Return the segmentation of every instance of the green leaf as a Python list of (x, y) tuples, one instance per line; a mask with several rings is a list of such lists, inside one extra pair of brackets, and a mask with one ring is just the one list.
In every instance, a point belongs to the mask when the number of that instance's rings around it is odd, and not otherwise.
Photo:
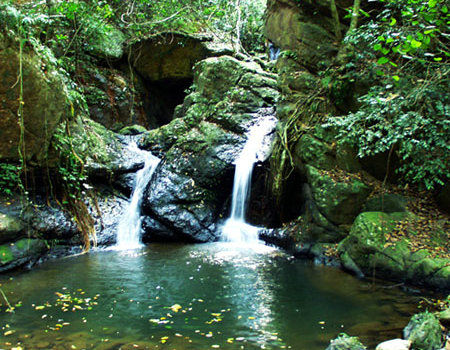
[(386, 57), (382, 57), (376, 62), (379, 64), (384, 64), (389, 62), (389, 59)]
[(428, 1), (428, 5), (430, 8), (434, 8), (437, 4), (438, 0), (430, 0)]
[(411, 39), (411, 47), (416, 49), (421, 47), (422, 46), (422, 42), (416, 41), (418, 40), (413, 39), (412, 41)]
[(391, 77), (396, 81), (399, 81), (400, 79), (401, 78), (397, 75), (395, 75)]
[(375, 51), (378, 51), (382, 49), (382, 45), (378, 43), (374, 45), (373, 48)]
[(392, 26), (394, 26), (397, 22), (398, 21), (394, 18), (393, 17), (389, 25)]

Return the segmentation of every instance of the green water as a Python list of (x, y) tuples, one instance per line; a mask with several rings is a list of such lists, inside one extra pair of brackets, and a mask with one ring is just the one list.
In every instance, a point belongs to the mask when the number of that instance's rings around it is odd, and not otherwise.
[(0, 348), (10, 349), (19, 346), (23, 349), (160, 349), (277, 349), (286, 348), (312, 350), (325, 349), (330, 339), (342, 332), (358, 335), (370, 346), (379, 341), (398, 336), (413, 312), (414, 299), (394, 289), (375, 288), (335, 269), (317, 266), (293, 259), (279, 251), (261, 246), (254, 251), (247, 247), (223, 243), (202, 245), (150, 245), (144, 249), (129, 252), (103, 251), (49, 262), (33, 270), (2, 281), (2, 287), (11, 303), (22, 302), (14, 313), (1, 312), (0, 319), (3, 335), (0, 339)]

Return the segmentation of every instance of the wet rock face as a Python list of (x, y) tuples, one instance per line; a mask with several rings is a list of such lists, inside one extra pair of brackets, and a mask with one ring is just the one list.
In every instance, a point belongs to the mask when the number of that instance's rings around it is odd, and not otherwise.
[[(16, 161), (19, 159), (18, 148), (21, 139), (18, 121), (20, 83), (23, 87), (23, 119), (25, 132), (24, 137), (25, 151), (23, 155), (26, 159), (32, 159), (39, 162), (45, 158), (53, 133), (63, 116), (69, 113), (69, 105), (65, 87), (60, 77), (56, 71), (42, 60), (30, 49), (25, 48), (21, 59), (20, 59), (18, 43), (14, 43), (3, 37), (0, 37), (0, 140), (0, 160)], [(21, 60), (23, 67), (22, 71), (23, 81), (18, 81), (19, 66)]]
[[(146, 91), (143, 82), (137, 77), (132, 78), (127, 74), (116, 69), (108, 68), (100, 68), (92, 66), (87, 68), (83, 75), (83, 87), (89, 109), (90, 118), (113, 131), (118, 131), (124, 127), (136, 124), (142, 125), (146, 127), (154, 127), (158, 125), (151, 115), (147, 114), (145, 108)], [(126, 72), (130, 69), (124, 71)]]
[[(273, 117), (274, 111), (273, 106), (278, 96), (273, 75), (262, 70), (258, 64), (251, 62), (243, 62), (227, 56), (216, 58), (209, 58), (199, 63), (195, 69), (194, 84), (195, 89), (184, 101), (183, 105), (177, 108), (177, 119), (159, 129), (150, 131), (144, 138), (141, 145), (163, 159), (146, 191), (143, 206), (144, 213), (175, 234), (178, 240), (201, 242), (216, 240), (218, 236), (216, 222), (220, 221), (224, 202), (231, 195), (234, 171), (233, 163), (241, 151), (246, 139), (245, 134), (257, 119)], [(153, 224), (148, 226), (144, 241), (152, 235)], [(159, 240), (165, 231), (157, 228)], [(167, 236), (171, 241), (175, 238)]]

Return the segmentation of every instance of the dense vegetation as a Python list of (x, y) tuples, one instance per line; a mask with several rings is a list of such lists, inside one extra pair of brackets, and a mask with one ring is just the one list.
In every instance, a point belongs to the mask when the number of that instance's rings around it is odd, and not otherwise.
[(356, 30), (350, 31), (345, 39), (345, 44), (353, 48), (345, 66), (339, 68), (348, 81), (353, 82), (357, 80), (370, 81), (368, 92), (360, 96), (358, 109), (344, 117), (332, 118), (328, 123), (338, 128), (340, 138), (357, 147), (359, 157), (365, 157), (389, 152), (389, 162), (395, 157), (399, 159), (400, 165), (397, 169), (404, 184), (409, 183), (430, 190), (445, 184), (449, 177), (450, 124), (449, 70), (448, 26), (450, 22), (450, 13), (446, 1), (433, 0), (427, 1), (407, 0), (409, 1), (386, 0), (384, 5), (378, 13), (370, 14), (364, 12), (365, 22)]

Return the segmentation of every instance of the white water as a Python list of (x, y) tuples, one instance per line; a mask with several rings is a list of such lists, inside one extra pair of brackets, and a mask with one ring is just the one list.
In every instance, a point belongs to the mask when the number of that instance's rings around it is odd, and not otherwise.
[(160, 159), (154, 156), (149, 152), (140, 150), (135, 142), (132, 142), (128, 147), (132, 152), (137, 153), (144, 157), (145, 163), (144, 167), (136, 173), (135, 183), (131, 199), (128, 206), (119, 222), (117, 233), (117, 238), (116, 249), (122, 250), (135, 249), (142, 246), (141, 239), (141, 205), (143, 193), (155, 170), (160, 161)]
[(258, 123), (253, 126), (248, 135), (247, 141), (239, 157), (235, 163), (235, 172), (233, 188), (231, 214), (222, 228), (222, 240), (230, 242), (255, 243), (259, 241), (258, 234), (260, 228), (251, 225), (245, 222), (245, 217), (251, 186), (251, 181), (254, 165), (257, 161), (262, 160), (260, 154), (266, 144), (265, 139), (273, 130), (277, 122), (274, 117), (268, 117), (263, 119)]

